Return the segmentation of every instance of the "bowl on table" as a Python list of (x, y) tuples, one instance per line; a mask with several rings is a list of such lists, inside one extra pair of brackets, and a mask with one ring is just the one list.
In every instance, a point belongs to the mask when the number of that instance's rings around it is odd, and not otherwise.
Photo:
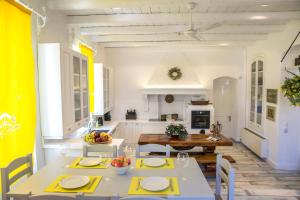
[(130, 167), (131, 163), (131, 162), (130, 158), (125, 158), (127, 157), (120, 156), (120, 157), (113, 159), (111, 163), (111, 168), (117, 173), (115, 174), (122, 175), (123, 175), (127, 173)]

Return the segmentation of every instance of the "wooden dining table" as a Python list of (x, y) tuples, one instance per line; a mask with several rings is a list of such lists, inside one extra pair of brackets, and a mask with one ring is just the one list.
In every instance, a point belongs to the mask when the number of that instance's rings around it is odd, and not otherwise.
[[(121, 197), (132, 196), (136, 195), (128, 195), (129, 186), (132, 178), (137, 176), (141, 177), (158, 176), (166, 177), (169, 176), (177, 177), (180, 193), (180, 195), (168, 195), (167, 199), (188, 200), (215, 200), (214, 194), (197, 163), (194, 158), (189, 158), (188, 166), (183, 166), (174, 160), (174, 169), (139, 169), (135, 168), (135, 158), (132, 159), (131, 168), (126, 175), (118, 175), (109, 167), (106, 169), (81, 169), (67, 168), (76, 158), (68, 157), (61, 157), (54, 160), (22, 183), (11, 190), (8, 194), (10, 196), (19, 198), (26, 194), (46, 194), (45, 189), (52, 183), (56, 180), (58, 176), (67, 175), (104, 176), (94, 192), (85, 194), (85, 199), (117, 199)], [(156, 195), (154, 196), (166, 197), (166, 195)], [(61, 193), (51, 193), (54, 194), (63, 194)]]
[(228, 139), (228, 138), (221, 134), (218, 135), (219, 140), (218, 141), (214, 141), (208, 140), (208, 137), (212, 135), (204, 134), (190, 134), (184, 139), (182, 139), (170, 137), (165, 134), (140, 134), (140, 136), (138, 142), (139, 145), (152, 144), (170, 145), (171, 146), (177, 148), (186, 148), (198, 146), (204, 147), (205, 150), (209, 152), (213, 152), (214, 151), (216, 146), (232, 146), (233, 144), (232, 140)]

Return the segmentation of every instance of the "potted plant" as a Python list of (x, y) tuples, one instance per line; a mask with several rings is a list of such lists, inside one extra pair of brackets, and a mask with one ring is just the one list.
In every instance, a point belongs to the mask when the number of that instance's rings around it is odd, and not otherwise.
[(297, 75), (293, 73), (288, 71), (290, 73), (293, 75), (291, 78), (286, 78), (282, 86), (281, 85), (281, 89), (285, 97), (287, 97), (292, 105), (296, 106), (300, 106), (300, 76)]
[(181, 124), (172, 124), (168, 125), (166, 129), (165, 134), (170, 137), (173, 137), (181, 139), (185, 139), (187, 137), (188, 133), (185, 127)]

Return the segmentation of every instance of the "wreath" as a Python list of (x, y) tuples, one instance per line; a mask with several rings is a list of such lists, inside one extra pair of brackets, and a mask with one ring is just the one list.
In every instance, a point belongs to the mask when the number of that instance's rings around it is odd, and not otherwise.
[(293, 106), (300, 106), (300, 76), (293, 73), (289, 71), (286, 71), (293, 75), (291, 78), (285, 78), (285, 80), (282, 86), (281, 87), (282, 91), (284, 96), (288, 98), (290, 102)]
[(182, 77), (182, 73), (180, 69), (181, 68), (176, 67), (172, 67), (170, 70), (169, 68), (168, 75), (172, 80), (176, 80), (181, 78)]

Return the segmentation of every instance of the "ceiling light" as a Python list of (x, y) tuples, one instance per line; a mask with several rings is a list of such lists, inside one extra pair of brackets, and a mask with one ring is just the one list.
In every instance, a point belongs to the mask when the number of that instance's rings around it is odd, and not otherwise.
[(222, 46), (229, 46), (229, 44), (227, 43), (220, 43), (217, 45)]
[(266, 4), (262, 4), (259, 6), (264, 7), (268, 7), (270, 5)]
[(252, 16), (248, 19), (255, 20), (260, 20), (267, 19), (267, 17), (266, 16), (254, 15), (256, 16)]
[(115, 7), (111, 9), (115, 10), (121, 10), (123, 8), (117, 7)]

